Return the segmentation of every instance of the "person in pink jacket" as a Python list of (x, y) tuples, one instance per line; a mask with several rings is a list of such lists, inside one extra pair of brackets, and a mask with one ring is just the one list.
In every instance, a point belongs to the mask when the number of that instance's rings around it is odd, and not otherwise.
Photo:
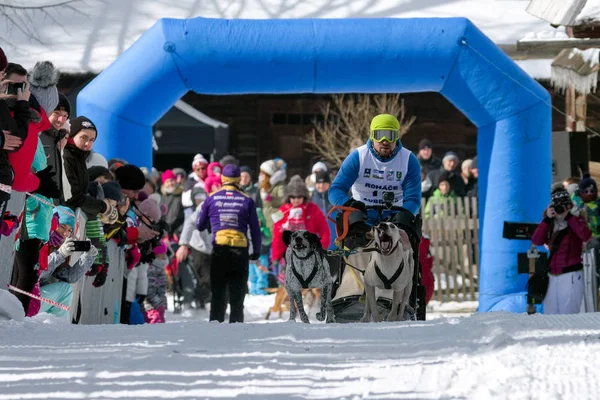
[(562, 186), (554, 189), (551, 195), (551, 203), (545, 211), (543, 219), (532, 236), (532, 243), (537, 246), (546, 245), (550, 252), (549, 257), (550, 265), (548, 290), (543, 302), (545, 314), (574, 314), (580, 311), (584, 291), (582, 255), (583, 245), (591, 239), (591, 232), (586, 222), (583, 218), (572, 213), (573, 204), (567, 191)]

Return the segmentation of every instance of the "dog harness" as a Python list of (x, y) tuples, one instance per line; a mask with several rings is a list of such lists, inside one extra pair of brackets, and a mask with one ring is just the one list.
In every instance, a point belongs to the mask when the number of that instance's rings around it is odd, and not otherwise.
[[(375, 266), (375, 271), (380, 280), (383, 282), (385, 290), (386, 289), (390, 289), (392, 288), (392, 284), (398, 279), (401, 274), (403, 270), (404, 264), (404, 259), (396, 271), (392, 276), (392, 277), (388, 279), (383, 273), (380, 269), (376, 263)], [(398, 244), (396, 244), (394, 248), (390, 251), (390, 254), (394, 252)]]
[(315, 262), (312, 270), (308, 277), (305, 280), (302, 276), (297, 270), (294, 265), (294, 260), (296, 257), (292, 255), (291, 264), (292, 271), (295, 276), (301, 285), (302, 289), (308, 289), (310, 283), (315, 277), (318, 270), (318, 259), (314, 251), (303, 258), (297, 257), (301, 260), (307, 260), (311, 255), (315, 255)]

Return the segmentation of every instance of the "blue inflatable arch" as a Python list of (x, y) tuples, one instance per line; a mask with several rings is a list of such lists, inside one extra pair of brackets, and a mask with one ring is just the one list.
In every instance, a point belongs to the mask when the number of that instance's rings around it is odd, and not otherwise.
[(538, 222), (543, 207), (548, 203), (551, 180), (551, 127), (550, 98), (548, 92), (523, 71), (467, 19), (374, 19), (226, 20), (197, 18), (188, 20), (163, 19), (159, 21), (80, 93), (77, 100), (77, 112), (91, 118), (99, 128), (96, 149), (108, 158), (121, 157), (140, 166), (150, 166), (152, 162), (152, 126), (189, 90), (204, 94), (311, 93), (385, 93), (440, 92), (478, 127), (479, 203), (481, 251), (479, 311), (526, 311), (525, 288), (527, 277), (517, 275), (517, 251), (526, 251), (527, 243), (502, 239), (503, 221)]

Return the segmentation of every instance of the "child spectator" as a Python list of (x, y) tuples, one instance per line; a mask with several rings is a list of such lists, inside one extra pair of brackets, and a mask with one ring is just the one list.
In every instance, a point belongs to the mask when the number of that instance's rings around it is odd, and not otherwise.
[(145, 310), (145, 321), (150, 324), (165, 323), (165, 312), (167, 304), (166, 294), (168, 281), (165, 269), (169, 262), (167, 255), (167, 248), (163, 241), (159, 246), (154, 249), (155, 258), (149, 265), (147, 274), (148, 284), (147, 295), (144, 302)]
[(582, 261), (582, 248), (584, 243), (591, 239), (592, 233), (582, 217), (572, 214), (573, 204), (569, 194), (561, 184), (553, 189), (551, 196), (551, 203), (544, 212), (543, 219), (535, 231), (531, 242), (537, 246), (546, 245), (549, 249), (549, 286), (543, 302), (545, 314), (574, 314), (580, 311), (583, 295), (584, 285), (582, 273), (583, 268)]
[(438, 182), (438, 188), (434, 191), (432, 196), (429, 199), (425, 208), (425, 218), (442, 217), (444, 216), (444, 208), (449, 209), (454, 208), (455, 212), (458, 212), (457, 207), (456, 196), (453, 190), (451, 189), (447, 173), (443, 173), (439, 175)]

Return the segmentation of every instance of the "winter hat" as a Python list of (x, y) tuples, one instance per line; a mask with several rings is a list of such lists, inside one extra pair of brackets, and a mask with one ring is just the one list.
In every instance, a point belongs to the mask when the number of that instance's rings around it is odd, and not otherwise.
[(208, 177), (204, 180), (204, 188), (206, 193), (213, 193), (215, 187), (221, 185), (222, 181), (221, 180), (221, 176), (217, 176), (213, 175)]
[(249, 174), (251, 178), (252, 182), (254, 179), (254, 171), (248, 166), (244, 166), (240, 167), (240, 173), (245, 172)]
[(170, 170), (166, 170), (162, 175), (161, 178), (163, 185), (167, 180), (171, 179), (176, 180), (177, 178), (173, 171), (173, 170), (168, 169)]
[(192, 169), (194, 170), (199, 166), (203, 164), (206, 165), (208, 165), (208, 161), (206, 160), (202, 154), (196, 154), (194, 157), (192, 164)]
[(270, 160), (263, 162), (260, 167), (260, 170), (269, 176), (273, 176), (278, 169), (276, 162), (273, 160)]
[(145, 216), (151, 219), (152, 221), (157, 222), (162, 218), (162, 212), (160, 206), (153, 198), (148, 198), (143, 201), (137, 206), (138, 210)]
[(142, 171), (137, 166), (129, 164), (119, 166), (114, 172), (116, 179), (119, 183), (122, 189), (129, 190), (134, 190), (138, 191), (142, 189), (145, 185), (145, 177)]
[(94, 166), (100, 166), (108, 169), (108, 163), (104, 156), (103, 156), (99, 153), (92, 151), (88, 157), (86, 161), (86, 164), (88, 169)]
[(282, 170), (286, 171), (287, 169), (287, 163), (281, 158), (275, 158), (274, 160), (276, 164), (278, 170)]
[(210, 177), (215, 175), (216, 174), (215, 170), (217, 169), (219, 174), (222, 174), (223, 168), (223, 166), (218, 162), (212, 162), (208, 164), (207, 171), (207, 175)]
[(443, 182), (447, 182), (449, 181), (449, 177), (450, 175), (447, 171), (443, 171), (439, 176), (438, 181), (438, 185)]
[(71, 111), (71, 107), (70, 103), (68, 99), (64, 94), (60, 93), (58, 93), (58, 103), (56, 107), (55, 106), (54, 111), (63, 111), (70, 115)]
[(94, 124), (90, 119), (84, 116), (80, 116), (70, 120), (71, 127), (70, 132), (70, 137), (73, 138), (83, 129), (91, 129), (97, 132), (96, 126)]
[(459, 157), (458, 156), (455, 152), (450, 151), (446, 153), (445, 154), (442, 160), (444, 162), (450, 159), (454, 158), (456, 161), (457, 162), (459, 161)]
[(461, 165), (461, 170), (465, 170), (469, 171), (472, 169), (472, 165), (473, 161), (472, 159), (467, 159), (463, 161)]
[(418, 149), (421, 150), (426, 148), (433, 149), (433, 146), (431, 140), (427, 139), (423, 139), (419, 142)]
[(239, 184), (240, 180), (240, 176), (241, 172), (239, 167), (234, 164), (229, 164), (224, 167), (223, 172), (221, 176), (221, 181), (224, 185), (227, 184)]
[(8, 62), (7, 57), (1, 47), (0, 50), (0, 71), (4, 71), (6, 69)]
[(123, 196), (122, 190), (120, 185), (116, 182), (112, 181), (103, 184), (102, 187), (104, 193), (105, 199), (111, 199), (116, 201), (119, 202), (122, 200)]
[(315, 163), (312, 168), (312, 172), (313, 174), (317, 172), (319, 170), (324, 171), (328, 171), (327, 165), (323, 162), (320, 161), (320, 162)]
[(30, 84), (30, 89), (31, 93), (36, 99), (40, 105), (46, 111), (47, 115), (51, 114), (59, 103), (59, 94), (56, 86), (58, 83), (60, 73), (58, 71), (50, 61), (43, 61), (41, 62), (37, 62), (28, 75), (28, 80)]
[(224, 167), (227, 165), (232, 164), (238, 166), (239, 164), (239, 160), (238, 162), (237, 158), (232, 155), (226, 155), (218, 162)]
[(370, 126), (370, 131), (382, 130), (386, 130), (399, 131), (400, 127), (400, 123), (395, 116), (388, 114), (379, 114), (372, 119)]
[(580, 182), (578, 187), (579, 193), (583, 193), (586, 189), (592, 187), (595, 193), (596, 191), (597, 193), (597, 185), (596, 181), (592, 178), (589, 172), (585, 172), (583, 175), (582, 179)]
[(290, 179), (289, 183), (285, 186), (284, 191), (284, 203), (289, 203), (290, 197), (295, 196), (301, 196), (305, 198), (305, 199), (309, 199), (309, 193), (305, 183), (303, 179), (299, 175), (295, 175)]
[(559, 204), (570, 203), (571, 199), (569, 194), (567, 190), (561, 185), (563, 184), (558, 184), (554, 186), (553, 186), (551, 194), (551, 202), (554, 204)]
[(114, 179), (112, 174), (108, 168), (101, 166), (93, 166), (89, 168), (88, 167), (88, 172), (89, 182), (94, 181), (101, 176), (110, 177), (110, 181)]
[(75, 219), (72, 215), (76, 214), (69, 208), (64, 206), (58, 206), (53, 209), (53, 214), (57, 214), (58, 218), (59, 224), (64, 224), (70, 226), (74, 231), (76, 223)]
[(162, 254), (166, 254), (167, 252), (167, 247), (164, 242), (160, 242), (160, 244), (156, 247), (153, 249), (153, 253), (157, 255)]
[(175, 168), (172, 170), (174, 175), (177, 177), (178, 175), (187, 176), (187, 172), (182, 168)]
[(321, 171), (316, 172), (315, 177), (315, 183), (330, 183), (331, 181), (329, 173), (326, 171), (321, 170)]
[(207, 195), (206, 191), (205, 190), (202, 186), (197, 184), (192, 188), (191, 195), (192, 199), (204, 201), (206, 199)]

